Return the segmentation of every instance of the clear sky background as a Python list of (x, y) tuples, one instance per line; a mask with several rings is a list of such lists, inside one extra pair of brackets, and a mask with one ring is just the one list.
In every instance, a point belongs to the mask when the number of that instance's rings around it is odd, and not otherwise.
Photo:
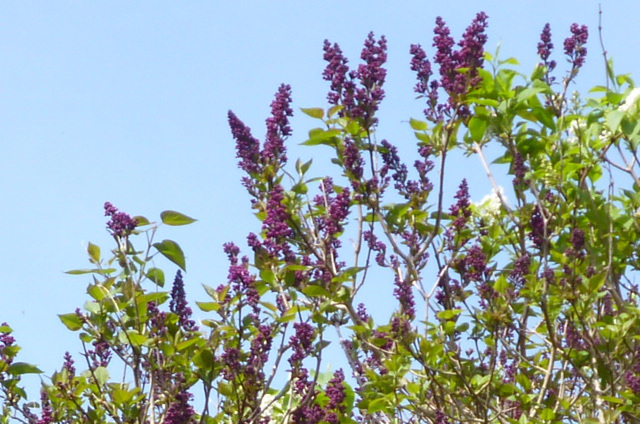
[[(528, 75), (537, 62), (536, 47), (543, 24), (550, 22), (556, 47), (553, 58), (559, 62), (558, 77), (566, 68), (561, 46), (573, 21), (590, 26), (587, 63), (576, 87), (581, 90), (604, 82), (604, 68), (598, 36), (598, 1), (324, 1), (212, 1), (4, 1), (0, 2), (0, 200), (0, 322), (8, 321), (23, 349), (21, 360), (35, 363), (48, 373), (60, 366), (65, 350), (76, 354), (82, 349), (75, 333), (69, 333), (56, 316), (71, 311), (85, 302), (88, 277), (66, 276), (65, 270), (87, 267), (86, 243), (91, 240), (106, 252), (114, 246), (105, 229), (103, 205), (106, 200), (128, 213), (155, 218), (165, 209), (176, 209), (200, 220), (189, 227), (162, 229), (158, 237), (178, 240), (187, 256), (186, 286), (190, 300), (206, 300), (200, 283), (216, 286), (226, 280), (227, 264), (221, 244), (232, 239), (244, 248), (247, 232), (259, 230), (259, 222), (253, 217), (236, 168), (235, 152), (225, 116), (231, 108), (262, 138), (269, 105), (280, 82), (291, 83), (296, 114), (289, 146), (290, 163), (317, 155), (317, 150), (297, 145), (316, 124), (298, 111), (300, 107), (326, 106), (327, 83), (321, 79), (323, 39), (339, 43), (355, 67), (367, 32), (387, 35), (389, 48), (387, 96), (381, 107), (379, 134), (409, 153), (416, 142), (407, 122), (410, 117), (421, 117), (422, 103), (414, 99), (415, 76), (409, 68), (409, 44), (421, 43), (431, 57), (434, 19), (442, 15), (457, 40), (478, 11), (484, 10), (489, 16), (487, 51), (494, 52), (500, 42), (502, 59), (515, 55)], [(637, 33), (640, 3), (636, 1), (603, 1), (603, 36), (609, 55), (615, 57), (616, 73), (636, 73), (640, 66), (640, 38)], [(473, 199), (480, 200), (491, 188), (480, 168), (454, 167), (447, 178), (454, 189), (464, 176), (470, 179)], [(372, 296), (373, 306), (387, 299)], [(391, 294), (392, 283), (381, 282)], [(170, 276), (174, 267), (163, 262)]]

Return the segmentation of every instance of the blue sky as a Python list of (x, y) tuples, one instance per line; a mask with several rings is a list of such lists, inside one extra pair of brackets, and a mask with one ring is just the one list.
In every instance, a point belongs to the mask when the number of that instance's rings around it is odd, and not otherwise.
[[(0, 322), (10, 322), (23, 349), (22, 360), (38, 363), (48, 374), (60, 365), (64, 351), (79, 352), (77, 335), (66, 330), (55, 315), (72, 311), (84, 303), (87, 278), (66, 275), (62, 271), (88, 266), (85, 247), (89, 240), (107, 250), (111, 248), (102, 207), (106, 200), (132, 214), (157, 218), (162, 209), (177, 209), (200, 220), (190, 227), (163, 229), (159, 237), (177, 239), (187, 255), (186, 286), (191, 300), (205, 300), (200, 283), (216, 286), (225, 280), (227, 272), (222, 243), (235, 239), (241, 246), (247, 233), (259, 229), (239, 180), (234, 148), (226, 120), (227, 110), (233, 109), (261, 138), (272, 97), (281, 82), (292, 84), (294, 108), (324, 106), (328, 84), (321, 79), (323, 39), (337, 42), (356, 65), (363, 40), (369, 31), (387, 36), (389, 47), (387, 97), (381, 108), (380, 138), (387, 138), (407, 151), (415, 144), (407, 119), (421, 116), (422, 104), (413, 97), (414, 74), (409, 70), (409, 44), (420, 42), (431, 56), (432, 30), (436, 16), (443, 16), (457, 39), (480, 9), (489, 14), (489, 52), (501, 44), (501, 57), (518, 56), (526, 74), (537, 64), (536, 45), (543, 25), (550, 21), (556, 46), (555, 58), (563, 71), (562, 43), (572, 22), (587, 24), (591, 33), (587, 63), (577, 89), (604, 83), (604, 68), (598, 37), (598, 1), (487, 1), (479, 2), (376, 1), (308, 2), (296, 1), (198, 2), (138, 1), (134, 2), (26, 1), (0, 1), (0, 194), (3, 206), (0, 210), (0, 266)], [(635, 1), (612, 1), (603, 3), (604, 40), (609, 54), (615, 58), (617, 73), (634, 73), (639, 66), (640, 40), (636, 31), (640, 5)], [(297, 111), (289, 146), (290, 162), (318, 155), (315, 151), (297, 145), (316, 123)], [(454, 187), (462, 177), (472, 178), (472, 197), (477, 201), (491, 189), (479, 168), (454, 168), (449, 180)]]

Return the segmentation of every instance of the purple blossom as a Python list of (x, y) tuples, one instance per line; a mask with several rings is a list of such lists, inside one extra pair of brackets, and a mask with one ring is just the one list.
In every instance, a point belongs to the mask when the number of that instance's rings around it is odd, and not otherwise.
[(544, 219), (539, 207), (536, 206), (531, 218), (530, 223), (531, 230), (529, 234), (529, 238), (533, 241), (534, 245), (539, 248), (542, 249), (543, 246), (547, 237)]
[(357, 315), (360, 320), (366, 323), (370, 318), (369, 314), (367, 312), (366, 307), (363, 303), (359, 303), (357, 307)]
[(453, 49), (455, 42), (453, 38), (450, 34), (450, 30), (446, 23), (441, 17), (437, 17), (434, 32), (435, 36), (433, 40), (433, 45), (436, 49), (436, 53), (433, 61), (439, 65), (439, 72), (441, 76), (440, 85), (451, 95), (460, 91), (456, 86), (456, 69), (458, 66), (458, 55), (454, 53)]
[(376, 252), (376, 256), (375, 258), (376, 262), (379, 266), (384, 267), (387, 265), (385, 261), (386, 249), (386, 245), (381, 241), (379, 241), (373, 232), (369, 230), (363, 232), (364, 241), (365, 240), (369, 248), (374, 252)]
[[(14, 354), (8, 354), (6, 350), (12, 346), (13, 346), (15, 342), (15, 338), (10, 334), (11, 330), (4, 332), (0, 332), (0, 360), (5, 361), (9, 366), (13, 362)], [(1, 326), (8, 327), (8, 325), (5, 321)]]
[(482, 277), (487, 269), (486, 255), (480, 245), (476, 244), (470, 248), (464, 261), (464, 269), (463, 273), (465, 277), (472, 281), (481, 281)]
[(179, 322), (185, 331), (197, 331), (198, 327), (196, 326), (195, 321), (191, 320), (192, 310), (188, 305), (184, 288), (184, 284), (182, 274), (180, 270), (178, 270), (175, 277), (171, 293), (170, 310), (179, 317)]
[(446, 415), (441, 409), (437, 409), (436, 412), (436, 417), (435, 424), (449, 424), (449, 421)]
[(166, 413), (166, 417), (164, 421), (165, 424), (184, 424), (195, 423), (195, 410), (189, 403), (193, 396), (187, 391), (183, 390), (176, 395), (173, 403), (169, 407)]
[(322, 207), (323, 205), (327, 211), (323, 217), (318, 218), (318, 229), (324, 233), (328, 238), (332, 238), (337, 234), (343, 232), (343, 223), (349, 215), (350, 199), (350, 192), (348, 188), (344, 188), (338, 195), (332, 196), (335, 190), (332, 178), (328, 177), (321, 182), (321, 188), (322, 194), (316, 196), (314, 200), (316, 205)]
[(337, 105), (341, 104), (345, 108), (340, 112), (341, 116), (362, 119), (364, 128), (368, 129), (376, 123), (375, 113), (385, 94), (382, 88), (386, 77), (386, 71), (383, 67), (387, 58), (387, 42), (383, 35), (377, 42), (373, 33), (369, 33), (361, 53), (361, 58), (364, 62), (356, 70), (349, 72), (347, 61), (338, 45), (325, 40), (324, 45), (324, 60), (328, 62), (323, 74), (324, 79), (331, 82), (331, 87), (328, 96), (329, 103)]
[(410, 53), (412, 56), (411, 65), (411, 69), (417, 73), (418, 82), (413, 90), (420, 94), (424, 95), (428, 94), (428, 88), (429, 79), (432, 74), (431, 65), (423, 48), (418, 44), (412, 44), (410, 47)]
[(39, 420), (38, 418), (37, 424), (50, 424), (54, 423), (53, 410), (48, 396), (46, 392), (42, 390), (41, 395), (41, 416)]
[(386, 140), (382, 140), (381, 145), (382, 146), (381, 155), (383, 161), (383, 165), (380, 171), (380, 175), (383, 179), (383, 186), (388, 182), (387, 174), (390, 172), (394, 172), (391, 176), (395, 182), (394, 187), (399, 191), (404, 191), (406, 187), (406, 182), (408, 175), (408, 171), (406, 165), (402, 163), (398, 153), (397, 147), (393, 145)]
[(290, 345), (293, 349), (294, 352), (289, 359), (289, 363), (294, 367), (300, 364), (303, 359), (311, 354), (312, 350), (312, 344), (315, 337), (315, 329), (309, 323), (303, 322), (294, 324), (295, 334), (290, 339)]
[(572, 245), (576, 252), (582, 250), (585, 244), (585, 233), (582, 229), (578, 228), (575, 228), (572, 233), (571, 242)]
[(236, 157), (240, 160), (238, 164), (244, 171), (250, 174), (255, 173), (259, 173), (261, 169), (260, 160), (260, 141), (251, 135), (251, 129), (244, 124), (232, 111), (228, 111), (228, 120), (231, 130), (233, 138), (236, 140)]
[(564, 52), (572, 66), (570, 77), (574, 76), (578, 70), (584, 63), (587, 53), (587, 49), (585, 46), (588, 40), (588, 27), (585, 25), (578, 25), (577, 23), (573, 23), (570, 28), (572, 35), (564, 40)]
[(359, 181), (363, 176), (364, 172), (363, 170), (364, 160), (356, 144), (349, 138), (345, 139), (344, 152), (344, 162), (345, 168), (350, 174), (349, 176), (352, 181), (352, 187), (356, 190), (359, 186)]
[(76, 370), (74, 365), (74, 361), (70, 353), (66, 352), (64, 356), (65, 361), (63, 365), (63, 369), (67, 370), (68, 374), (72, 379), (75, 374)]
[(109, 363), (112, 355), (110, 346), (108, 342), (102, 338), (98, 340), (96, 340), (91, 344), (94, 346), (94, 350), (89, 350), (88, 353), (92, 360), (94, 368), (102, 367), (106, 367)]
[(267, 216), (262, 226), (266, 236), (263, 245), (275, 258), (281, 254), (288, 260), (292, 260), (292, 254), (287, 239), (294, 234), (288, 223), (289, 219), (289, 214), (284, 203), (285, 198), (283, 187), (278, 184), (270, 191), (266, 209)]
[(138, 224), (137, 220), (132, 218), (127, 214), (123, 212), (119, 212), (118, 209), (109, 202), (104, 203), (105, 215), (111, 217), (107, 224), (107, 228), (114, 237), (123, 238), (129, 236)]
[[(415, 318), (415, 302), (411, 282), (401, 277), (399, 273), (396, 271), (395, 280), (395, 284), (394, 295), (400, 303), (402, 312), (410, 319)], [(394, 268), (397, 268), (398, 260), (394, 257)]]
[(454, 228), (458, 231), (465, 227), (471, 215), (470, 204), (471, 206), (467, 180), (463, 179), (454, 197), (458, 201), (450, 207), (450, 214), (456, 218), (453, 223)]
[(282, 83), (277, 92), (275, 98), (271, 105), (271, 116), (266, 120), (267, 132), (266, 138), (262, 152), (262, 158), (265, 164), (269, 163), (273, 163), (277, 166), (282, 166), (286, 161), (286, 148), (284, 144), (284, 138), (291, 135), (291, 129), (288, 118), (293, 116), (293, 111), (290, 106), (291, 100), (291, 87)]
[(336, 105), (340, 103), (344, 86), (347, 79), (347, 75), (349, 71), (348, 60), (343, 54), (338, 44), (337, 43), (332, 45), (328, 40), (324, 40), (324, 60), (328, 62), (328, 63), (323, 73), (323, 79), (331, 82), (331, 90), (327, 97), (330, 104)]
[(345, 378), (344, 373), (341, 368), (334, 373), (334, 377), (330, 380), (325, 391), (327, 396), (329, 397), (329, 404), (327, 405), (327, 409), (337, 409), (344, 412), (344, 406), (342, 405), (346, 398), (344, 383)]
[(260, 299), (260, 295), (255, 286), (255, 277), (248, 271), (249, 259), (245, 256), (240, 260), (238, 259), (239, 249), (234, 243), (224, 243), (224, 250), (228, 257), (230, 264), (228, 275), (228, 279), (229, 283), (237, 294), (243, 294), (246, 298), (247, 304), (251, 306), (256, 314), (260, 311), (258, 304)]
[(383, 36), (376, 42), (373, 32), (369, 32), (364, 47), (361, 53), (361, 57), (366, 63), (359, 66), (356, 72), (357, 77), (360, 81), (362, 87), (357, 90), (356, 95), (359, 113), (352, 116), (362, 116), (364, 121), (365, 128), (375, 124), (377, 120), (374, 116), (380, 102), (384, 99), (385, 93), (382, 87), (385, 81), (386, 75), (386, 70), (383, 66), (387, 59), (387, 42), (385, 37)]
[(525, 179), (526, 172), (528, 171), (523, 155), (519, 152), (516, 152), (513, 162), (513, 171), (515, 175), (513, 181), (513, 185), (518, 186), (527, 182)]
[(510, 276), (516, 286), (520, 288), (524, 285), (526, 281), (526, 277), (530, 272), (531, 259), (528, 253), (524, 253), (523, 255), (517, 258), (514, 264), (514, 268), (510, 274)]
[(549, 22), (548, 24), (547, 22), (544, 27), (540, 36), (540, 41), (537, 46), (538, 50), (538, 54), (547, 68), (548, 72), (552, 71), (556, 67), (556, 62), (552, 60), (550, 61), (548, 60), (555, 45), (552, 42), (552, 36)]
[(487, 14), (483, 12), (479, 12), (465, 32), (462, 39), (459, 43), (461, 49), (459, 54), (461, 67), (469, 68), (469, 81), (472, 87), (479, 83), (476, 79), (477, 75), (477, 69), (482, 68), (484, 60), (484, 46), (487, 40), (487, 35), (484, 33), (488, 25), (488, 18)]
[(221, 356), (221, 361), (225, 366), (222, 372), (223, 378), (229, 381), (233, 380), (240, 370), (240, 352), (237, 348), (231, 347), (227, 347)]
[(161, 312), (158, 307), (156, 303), (152, 301), (148, 303), (147, 308), (151, 326), (150, 331), (150, 335), (157, 337), (162, 337), (167, 334), (166, 319), (166, 312)]

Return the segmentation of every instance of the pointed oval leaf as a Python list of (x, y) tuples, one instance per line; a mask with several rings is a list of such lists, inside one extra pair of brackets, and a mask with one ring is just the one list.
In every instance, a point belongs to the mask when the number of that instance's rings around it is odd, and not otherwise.
[(186, 272), (186, 263), (184, 254), (182, 250), (179, 245), (175, 242), (171, 240), (164, 240), (159, 243), (155, 243), (153, 246), (164, 256), (171, 261), (177, 265)]
[(76, 331), (82, 329), (83, 322), (81, 318), (75, 313), (71, 313), (67, 314), (62, 314), (58, 315), (63, 324), (72, 331)]
[(23, 362), (14, 362), (9, 368), (9, 373), (14, 375), (31, 374), (39, 374), (43, 372), (39, 368), (34, 365)]
[(161, 213), (161, 218), (163, 223), (167, 225), (174, 226), (189, 225), (197, 220), (188, 216), (176, 211), (168, 210)]
[(146, 277), (160, 287), (163, 287), (165, 283), (165, 276), (163, 270), (162, 270), (158, 268), (152, 268), (147, 271)]
[(318, 119), (322, 119), (324, 116), (324, 110), (321, 108), (301, 108), (301, 111), (311, 117)]
[(90, 242), (88, 244), (87, 250), (91, 259), (96, 262), (96, 263), (100, 261), (101, 257), (101, 252), (100, 247)]

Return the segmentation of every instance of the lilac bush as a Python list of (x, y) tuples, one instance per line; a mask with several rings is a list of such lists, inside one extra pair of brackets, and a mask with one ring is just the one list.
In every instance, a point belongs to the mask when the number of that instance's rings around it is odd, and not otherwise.
[[(204, 287), (208, 300), (196, 303), (204, 318), (198, 326), (185, 294), (186, 262), (181, 247), (173, 240), (155, 241), (163, 225), (189, 225), (196, 220), (176, 211), (164, 211), (157, 222), (127, 214), (106, 202), (107, 229), (116, 243), (108, 258), (97, 245), (88, 244), (90, 268), (69, 273), (91, 276), (86, 307), (60, 316), (62, 323), (80, 337), (80, 354), (66, 354), (61, 369), (43, 381), (40, 402), (30, 402), (20, 382), (22, 374), (42, 372), (35, 366), (16, 360), (19, 350), (8, 324), (0, 325), (0, 396), (3, 422), (44, 423), (331, 423), (634, 423), (640, 421), (640, 336), (637, 276), (640, 233), (638, 90), (629, 77), (613, 75), (587, 99), (567, 93), (587, 60), (588, 27), (574, 23), (562, 45), (567, 64), (564, 75), (549, 23), (543, 27), (537, 49), (540, 61), (529, 77), (518, 70), (516, 59), (501, 60), (486, 52), (488, 16), (479, 12), (457, 42), (443, 18), (437, 18), (431, 48), (411, 44), (409, 66), (417, 75), (414, 90), (424, 104), (424, 117), (409, 119), (417, 141), (414, 155), (408, 163), (399, 153), (400, 140), (378, 140), (379, 107), (385, 96), (387, 39), (368, 34), (357, 66), (352, 66), (337, 43), (325, 41), (323, 78), (328, 84), (327, 108), (302, 108), (318, 125), (301, 144), (329, 152), (337, 171), (331, 175), (313, 175), (311, 160), (288, 166), (287, 144), (292, 136), (292, 88), (284, 83), (277, 89), (263, 142), (230, 110), (228, 119), (244, 187), (259, 221), (243, 242), (223, 244), (230, 267), (214, 285)], [(472, 201), (468, 175), (451, 182), (449, 176), (456, 151), (482, 163), (493, 190), (479, 204)], [(389, 315), (382, 320), (365, 304), (384, 284), (389, 290)], [(161, 257), (178, 267), (171, 288), (166, 287)], [(345, 366), (333, 372), (324, 372), (338, 353)], [(487, 151), (499, 152), (490, 163)]]

